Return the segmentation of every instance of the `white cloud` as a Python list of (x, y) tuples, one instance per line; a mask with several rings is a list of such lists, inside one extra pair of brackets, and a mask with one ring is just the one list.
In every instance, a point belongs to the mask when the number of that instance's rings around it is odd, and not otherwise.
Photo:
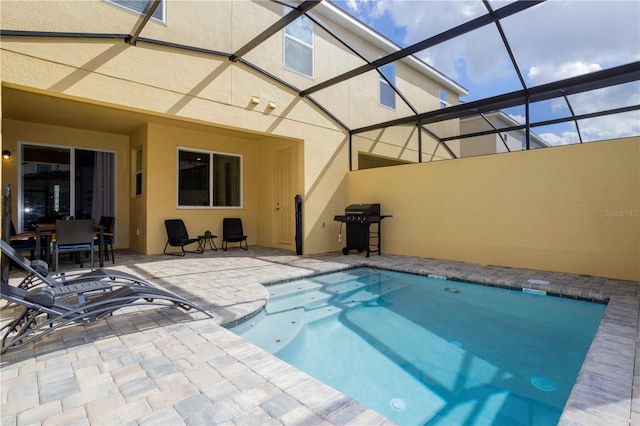
[[(640, 1), (636, 0), (549, 0), (503, 20), (501, 24), (527, 86), (531, 87), (640, 60)], [(491, 24), (480, 29), (433, 47), (416, 55), (448, 76), (459, 82), (470, 91), (469, 100), (505, 93), (522, 88), (495, 25)], [(403, 40), (393, 40), (406, 47), (487, 13), (483, 1), (419, 0), (346, 0), (356, 8), (360, 17), (391, 38), (400, 34), (404, 35)], [(578, 114), (640, 104), (640, 82), (569, 96), (572, 108)], [(618, 137), (640, 134), (640, 121), (637, 113), (630, 118), (628, 114), (582, 121), (580, 131), (584, 139)], [(564, 98), (547, 101), (546, 110), (539, 108), (536, 120), (566, 116), (568, 112)], [(545, 129), (546, 138), (556, 144), (574, 143), (579, 140), (575, 131), (551, 133), (552, 129)], [(491, 7), (496, 10), (513, 1), (490, 0)], [(524, 116), (516, 114), (512, 118), (524, 123)], [(388, 28), (390, 20), (395, 24), (395, 28)]]
[(640, 111), (635, 111), (622, 114), (607, 116), (579, 121), (581, 134), (585, 142), (621, 138), (633, 136), (640, 134)]
[[(640, 2), (633, 0), (605, 1), (563, 0), (550, 0), (501, 21), (504, 31), (522, 71), (539, 84), (551, 81), (558, 76), (572, 76), (598, 69), (640, 60)], [(354, 11), (359, 11), (358, 15), (369, 21), (388, 13), (396, 26), (405, 28), (405, 37), (399, 43), (406, 46), (430, 37), (487, 13), (482, 1), (400, 0), (391, 1), (387, 0), (348, 0)], [(514, 72), (502, 41), (494, 24), (464, 36), (444, 43), (419, 54), (423, 58), (442, 72), (455, 79), (464, 71), (470, 80), (483, 82), (491, 75), (504, 76), (506, 66), (513, 77)], [(504, 2), (491, 1), (492, 8), (497, 9), (504, 6)]]
[(346, 0), (345, 3), (347, 7), (352, 13), (357, 14), (358, 14), (359, 10), (360, 10), (359, 6), (359, 2), (356, 0)]
[(521, 115), (513, 114), (508, 114), (508, 116), (520, 124), (525, 124), (526, 120), (525, 116)]
[(576, 132), (566, 131), (560, 134), (550, 133), (542, 133), (538, 135), (540, 138), (551, 145), (564, 145), (573, 144), (579, 142), (578, 134)]
[(640, 133), (640, 111), (634, 111), (621, 114), (605, 116), (577, 121), (580, 133), (580, 136), (576, 130), (573, 122), (566, 123), (574, 129), (565, 131), (554, 129), (553, 126), (532, 129), (538, 136), (551, 145), (563, 145), (579, 143), (581, 137), (583, 142), (590, 142), (622, 138), (639, 135)]
[(347, 7), (350, 13), (356, 16), (361, 20), (371, 26), (373, 25), (375, 20), (383, 16), (388, 9), (388, 0), (344, 0), (344, 3)]
[(535, 85), (544, 82), (555, 81), (589, 73), (601, 70), (602, 66), (596, 63), (588, 63), (581, 61), (575, 61), (577, 62), (553, 63), (548, 63), (537, 66), (531, 66), (527, 75), (531, 83)]

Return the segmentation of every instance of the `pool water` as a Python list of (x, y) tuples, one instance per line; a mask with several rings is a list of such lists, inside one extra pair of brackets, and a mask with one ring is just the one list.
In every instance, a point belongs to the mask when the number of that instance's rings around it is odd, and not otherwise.
[(556, 425), (605, 310), (606, 305), (368, 268), (360, 268), (268, 287), (270, 297), (265, 313), (232, 330), (323, 382), (402, 425), (437, 424)]

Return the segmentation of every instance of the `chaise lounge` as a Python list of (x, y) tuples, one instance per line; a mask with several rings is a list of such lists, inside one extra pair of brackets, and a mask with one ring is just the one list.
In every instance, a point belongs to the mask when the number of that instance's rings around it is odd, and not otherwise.
[(83, 271), (50, 275), (48, 265), (44, 260), (36, 260), (30, 261), (21, 254), (7, 242), (0, 240), (0, 251), (15, 263), (19, 267), (26, 271), (29, 274), (19, 283), (17, 287), (28, 290), (38, 285), (45, 284), (51, 287), (108, 279), (113, 286), (129, 284), (145, 285), (152, 286), (149, 282), (133, 275), (124, 272), (108, 269), (99, 268), (88, 272)]
[(42, 286), (28, 291), (2, 282), (1, 298), (25, 308), (8, 326), (2, 338), (2, 346), (0, 354), (20, 348), (63, 326), (73, 323), (90, 323), (107, 316), (126, 306), (158, 305), (187, 310), (195, 309), (211, 317), (205, 310), (186, 300), (167, 291), (152, 287), (133, 284), (122, 286), (114, 290), (109, 287), (98, 293), (93, 287), (89, 297), (84, 291), (85, 283), (73, 284), (59, 288)]
[(191, 302), (168, 291), (155, 287), (146, 281), (129, 274), (103, 269), (76, 275), (61, 275), (54, 277), (48, 275), (48, 265), (42, 260), (30, 262), (4, 241), (0, 240), (1, 253), (7, 256), (28, 272), (28, 276), (16, 287), (9, 285), (7, 276), (2, 278), (1, 297), (9, 302), (8, 307), (16, 305), (24, 308), (7, 327), (2, 339), (1, 353), (20, 348), (57, 329), (71, 323), (89, 323), (109, 315), (122, 308), (129, 306), (157, 305), (181, 309), (187, 311), (194, 309), (212, 317), (207, 311)]

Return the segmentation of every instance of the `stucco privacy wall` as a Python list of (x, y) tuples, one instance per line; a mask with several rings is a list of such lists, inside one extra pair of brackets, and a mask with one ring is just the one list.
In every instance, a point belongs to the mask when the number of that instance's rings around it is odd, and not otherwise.
[(6, 119), (2, 120), (2, 148), (10, 150), (14, 154), (10, 160), (4, 162), (2, 172), (2, 185), (10, 184), (12, 189), (12, 218), (17, 227), (18, 213), (19, 178), (17, 169), (20, 158), (18, 144), (20, 142), (36, 144), (44, 144), (63, 147), (72, 147), (113, 152), (116, 156), (116, 174), (115, 178), (117, 199), (116, 200), (116, 247), (129, 247), (129, 161), (129, 138), (125, 136), (28, 122)]
[(634, 138), (432, 163), (389, 167), (349, 173), (347, 180), (348, 203), (382, 203), (382, 213), (394, 215), (383, 222), (383, 252), (464, 261), (469, 262), (584, 274), (640, 281), (640, 138)]

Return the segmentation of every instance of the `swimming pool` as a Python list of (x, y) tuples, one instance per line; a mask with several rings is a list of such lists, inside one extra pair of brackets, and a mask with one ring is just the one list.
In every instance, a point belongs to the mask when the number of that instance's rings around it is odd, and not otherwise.
[(270, 298), (264, 313), (232, 330), (298, 368), (400, 424), (499, 424), (556, 425), (605, 310), (605, 305), (522, 292), (367, 268), (360, 268), (268, 287)]

